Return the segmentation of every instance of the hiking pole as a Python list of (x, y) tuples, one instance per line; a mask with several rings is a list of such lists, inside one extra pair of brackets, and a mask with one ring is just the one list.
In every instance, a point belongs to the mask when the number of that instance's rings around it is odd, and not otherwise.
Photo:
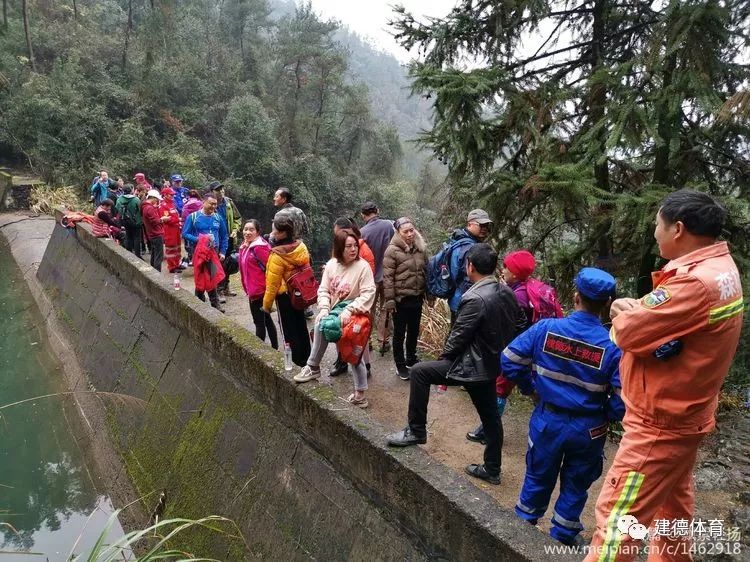
[(281, 336), (281, 340), (283, 344), (284, 362), (284, 368), (286, 372), (292, 371), (293, 365), (291, 347), (289, 343), (286, 341), (283, 327), (280, 313), (280, 309), (277, 301), (274, 301), (276, 305), (276, 309), (278, 322), (279, 331)]

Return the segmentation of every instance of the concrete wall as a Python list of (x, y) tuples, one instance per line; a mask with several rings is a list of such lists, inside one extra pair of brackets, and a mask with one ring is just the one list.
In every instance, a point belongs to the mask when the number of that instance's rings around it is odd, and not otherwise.
[[(314, 384), (297, 386), (283, 372), (282, 357), (244, 329), (184, 291), (174, 291), (148, 265), (109, 241), (93, 238), (87, 225), (71, 230), (55, 227), (37, 275), (54, 310), (49, 322), (62, 327), (63, 338), (83, 367), (90, 390), (98, 391), (82, 411), (102, 453), (97, 454), (114, 487), (113, 496), (120, 505), (134, 498), (148, 496), (129, 516), (142, 525), (158, 494), (166, 491), (166, 516), (199, 517), (217, 513), (237, 521), (247, 544), (209, 531), (192, 532), (185, 539), (191, 552), (221, 559), (416, 560), (543, 560), (548, 538), (496, 504), (491, 498), (417, 448), (393, 451), (384, 446), (385, 430), (360, 411), (339, 400), (328, 387)], [(113, 443), (120, 458), (109, 458), (108, 445)]]
[(4, 210), (7, 205), (7, 198), (9, 197), (12, 190), (12, 175), (9, 173), (0, 170), (0, 211)]

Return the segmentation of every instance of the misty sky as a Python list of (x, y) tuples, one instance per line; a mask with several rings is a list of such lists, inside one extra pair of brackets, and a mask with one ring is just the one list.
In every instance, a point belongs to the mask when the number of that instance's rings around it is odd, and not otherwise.
[(445, 16), (454, 6), (457, 0), (312, 0), (312, 5), (315, 11), (327, 18), (334, 18), (339, 20), (353, 31), (372, 40), (380, 49), (391, 53), (403, 62), (409, 61), (409, 57), (407, 52), (396, 44), (388, 32), (387, 21), (393, 18), (392, 5), (401, 4), (416, 16)]

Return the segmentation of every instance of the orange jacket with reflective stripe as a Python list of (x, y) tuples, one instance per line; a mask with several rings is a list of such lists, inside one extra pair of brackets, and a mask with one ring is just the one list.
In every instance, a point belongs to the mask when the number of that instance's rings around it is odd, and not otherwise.
[[(692, 252), (669, 262), (660, 272), (654, 273), (654, 290), (639, 301), (639, 307), (621, 313), (613, 320), (612, 339), (623, 351), (620, 372), (623, 398), (629, 411), (639, 416), (646, 423), (660, 428), (682, 430), (693, 433), (704, 433), (713, 430), (719, 391), (728, 371), (738, 344), (742, 324), (743, 298), (739, 273), (724, 241)], [(682, 353), (665, 360), (656, 359), (652, 354), (658, 346), (679, 339), (683, 345)]]

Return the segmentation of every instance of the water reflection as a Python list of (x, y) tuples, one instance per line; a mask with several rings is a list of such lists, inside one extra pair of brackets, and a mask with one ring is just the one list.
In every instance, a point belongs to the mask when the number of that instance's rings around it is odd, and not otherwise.
[[(17, 560), (21, 550), (25, 551), (22, 560), (66, 560), (74, 544), (79, 540), (76, 553), (86, 552), (96, 541), (113, 509), (108, 499), (97, 492), (81, 452), (66, 422), (62, 404), (66, 397), (50, 397), (0, 410), (0, 530), (2, 537), (0, 560)], [(44, 350), (32, 311), (31, 296), (14, 263), (10, 261), (6, 248), (0, 245), (0, 406), (31, 397), (64, 391), (60, 375)], [(121, 536), (122, 530), (116, 524), (115, 536)]]

